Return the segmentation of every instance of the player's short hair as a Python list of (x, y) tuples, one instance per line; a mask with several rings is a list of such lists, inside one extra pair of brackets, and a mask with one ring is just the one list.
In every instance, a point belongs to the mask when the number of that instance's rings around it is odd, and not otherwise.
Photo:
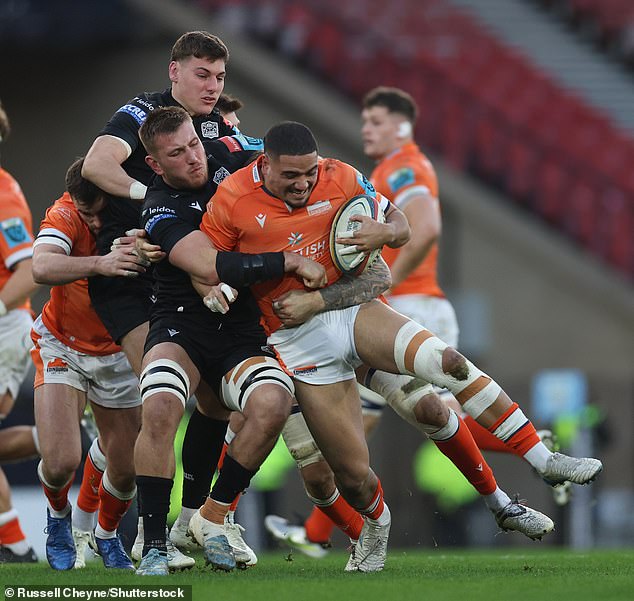
[(84, 158), (80, 157), (73, 162), (66, 172), (65, 181), (66, 190), (74, 200), (89, 208), (93, 206), (97, 201), (103, 197), (105, 193), (101, 189), (81, 175), (82, 168), (84, 162)]
[(394, 87), (380, 86), (369, 91), (364, 97), (362, 103), (363, 108), (368, 109), (377, 106), (383, 106), (391, 113), (397, 113), (403, 115), (413, 124), (416, 122), (418, 115), (418, 108), (416, 103), (412, 96), (403, 90)]
[(298, 156), (310, 154), (318, 151), (317, 142), (311, 130), (306, 126), (300, 123), (292, 121), (284, 121), (271, 127), (265, 135), (264, 140), (264, 153), (270, 156), (278, 156), (285, 155)]
[(229, 53), (228, 49), (222, 40), (218, 37), (205, 31), (189, 31), (180, 36), (173, 46), (171, 54), (171, 61), (179, 61), (190, 57), (203, 58), (211, 61), (222, 60), (227, 63), (229, 59)]
[(169, 107), (161, 107), (151, 111), (139, 130), (139, 136), (146, 150), (150, 154), (156, 153), (157, 148), (155, 141), (157, 137), (161, 135), (174, 133), (184, 123), (191, 120), (190, 115), (181, 107), (171, 106)]
[(5, 110), (0, 99), (0, 142), (6, 140), (11, 130), (8, 116)]
[(228, 94), (221, 94), (216, 103), (215, 106), (220, 112), (221, 114), (225, 115), (232, 112), (236, 112), (244, 106), (242, 101), (236, 97)]

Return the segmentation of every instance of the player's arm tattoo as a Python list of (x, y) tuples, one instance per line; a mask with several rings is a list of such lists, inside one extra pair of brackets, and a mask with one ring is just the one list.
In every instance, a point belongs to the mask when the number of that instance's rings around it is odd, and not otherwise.
[(379, 256), (375, 262), (364, 272), (357, 276), (343, 275), (336, 283), (319, 290), (325, 304), (324, 311), (341, 309), (367, 302), (376, 298), (391, 286), (391, 274), (389, 268), (383, 259)]

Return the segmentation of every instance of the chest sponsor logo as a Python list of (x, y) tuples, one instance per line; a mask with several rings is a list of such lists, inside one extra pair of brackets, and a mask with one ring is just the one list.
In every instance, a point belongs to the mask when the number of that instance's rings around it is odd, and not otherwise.
[(304, 366), (293, 369), (293, 374), (299, 376), (306, 376), (313, 375), (317, 373), (318, 369), (316, 365), (307, 365), (309, 366)]
[(211, 139), (218, 137), (219, 133), (218, 123), (213, 121), (206, 121), (201, 123), (201, 133), (203, 137)]
[(266, 214), (261, 213), (254, 217), (261, 228), (264, 228), (265, 223), (267, 218)]
[(47, 363), (46, 369), (47, 373), (67, 373), (69, 368), (67, 363), (60, 358), (55, 358)]
[(303, 233), (295, 232), (291, 232), (291, 234), (288, 238), (289, 243), (292, 247), (293, 246), (299, 245), (303, 238)]
[(213, 181), (218, 185), (227, 177), (231, 174), (229, 172), (226, 168), (222, 167), (216, 171), (213, 177)]
[(324, 255), (327, 250), (328, 246), (328, 241), (324, 239), (311, 243), (302, 248), (293, 251), (302, 256), (310, 258), (314, 260), (318, 260)]
[(322, 214), (327, 212), (331, 210), (332, 206), (330, 200), (321, 200), (311, 205), (307, 206), (307, 210), (308, 214), (312, 216)]
[(31, 237), (22, 219), (18, 217), (5, 220), (1, 222), (0, 227), (3, 237), (8, 247), (12, 248), (31, 240)]

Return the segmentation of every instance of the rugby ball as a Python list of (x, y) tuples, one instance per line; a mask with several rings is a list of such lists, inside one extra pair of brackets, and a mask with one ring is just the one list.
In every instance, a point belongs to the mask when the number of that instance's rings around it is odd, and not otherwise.
[(338, 210), (333, 219), (330, 232), (330, 253), (335, 266), (343, 274), (355, 274), (360, 273), (373, 263), (380, 254), (381, 249), (375, 249), (371, 253), (357, 252), (355, 246), (341, 244), (334, 242), (338, 238), (351, 237), (361, 226), (360, 222), (350, 221), (350, 217), (357, 215), (367, 216), (381, 223), (385, 223), (385, 217), (377, 200), (371, 196), (363, 194), (354, 197), (345, 202)]

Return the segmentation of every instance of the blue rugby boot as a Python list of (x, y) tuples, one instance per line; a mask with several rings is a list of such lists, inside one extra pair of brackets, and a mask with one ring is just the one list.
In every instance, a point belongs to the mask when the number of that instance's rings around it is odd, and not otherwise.
[(98, 553), (102, 557), (103, 563), (106, 568), (122, 569), (127, 570), (135, 570), (134, 566), (131, 560), (126, 553), (118, 535), (113, 538), (103, 539), (95, 537)]
[(63, 518), (56, 518), (51, 516), (47, 507), (47, 526), (44, 532), (48, 535), (46, 542), (46, 554), (49, 565), (56, 570), (68, 570), (73, 569), (76, 559), (76, 549), (73, 538), (72, 533), (71, 511)]

